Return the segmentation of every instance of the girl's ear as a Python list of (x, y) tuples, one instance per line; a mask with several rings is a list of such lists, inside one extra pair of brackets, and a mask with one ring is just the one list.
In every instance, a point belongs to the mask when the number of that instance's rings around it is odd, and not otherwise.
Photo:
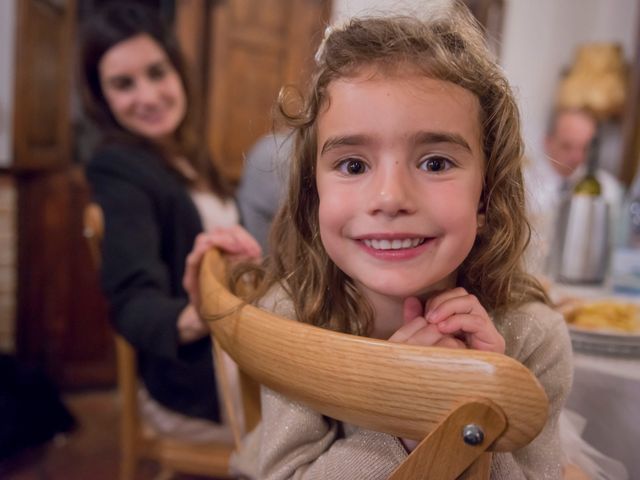
[(482, 199), (479, 203), (478, 207), (477, 220), (477, 229), (478, 233), (481, 232), (486, 223), (485, 207), (485, 203)]
[(486, 217), (484, 213), (479, 212), (477, 216), (477, 229), (478, 233), (482, 230), (485, 225), (485, 223)]

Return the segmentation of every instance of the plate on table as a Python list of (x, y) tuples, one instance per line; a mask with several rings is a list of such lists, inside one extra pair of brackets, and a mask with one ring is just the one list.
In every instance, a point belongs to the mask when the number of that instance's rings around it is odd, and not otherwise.
[(617, 299), (603, 299), (589, 302), (584, 301), (565, 306), (562, 310), (568, 324), (573, 346), (576, 351), (599, 354), (623, 356), (640, 356), (640, 305)]

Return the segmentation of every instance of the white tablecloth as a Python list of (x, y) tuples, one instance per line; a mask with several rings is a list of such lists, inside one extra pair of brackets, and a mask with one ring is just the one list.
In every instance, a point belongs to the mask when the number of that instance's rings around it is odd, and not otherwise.
[(640, 358), (621, 358), (591, 355), (575, 352), (574, 357), (575, 370), (573, 387), (567, 403), (568, 408), (575, 411), (587, 419), (587, 423), (583, 438), (602, 453), (620, 461), (627, 467), (630, 479), (640, 479)]

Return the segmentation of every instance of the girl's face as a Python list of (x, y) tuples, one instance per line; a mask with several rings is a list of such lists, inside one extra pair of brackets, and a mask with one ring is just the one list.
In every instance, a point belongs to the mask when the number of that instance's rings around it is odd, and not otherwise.
[(457, 85), (415, 74), (385, 76), (370, 70), (355, 77), (335, 80), (328, 87), (328, 107), (318, 116), (317, 129), (318, 142), (316, 179), (319, 196), (319, 222), (321, 239), (328, 254), (338, 267), (353, 279), (364, 294), (372, 301), (378, 295), (403, 298), (452, 287), (455, 281), (455, 273), (472, 248), (478, 227), (478, 211), (483, 182), (484, 158), (480, 142), (479, 103), (472, 93)]
[(104, 54), (99, 64), (99, 73), (102, 92), (115, 119), (125, 129), (158, 144), (170, 140), (185, 117), (187, 105), (185, 91), (180, 77), (161, 46), (149, 34), (140, 34), (115, 45)]

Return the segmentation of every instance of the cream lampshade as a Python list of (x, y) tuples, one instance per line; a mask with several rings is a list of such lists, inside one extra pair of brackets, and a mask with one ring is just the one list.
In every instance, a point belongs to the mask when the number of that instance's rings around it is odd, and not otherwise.
[(602, 121), (621, 116), (623, 112), (628, 80), (628, 70), (623, 58), (622, 49), (619, 44), (611, 43), (592, 43), (583, 45), (578, 49), (574, 63), (568, 73), (560, 83), (556, 102), (557, 108), (582, 108), (590, 110)]

